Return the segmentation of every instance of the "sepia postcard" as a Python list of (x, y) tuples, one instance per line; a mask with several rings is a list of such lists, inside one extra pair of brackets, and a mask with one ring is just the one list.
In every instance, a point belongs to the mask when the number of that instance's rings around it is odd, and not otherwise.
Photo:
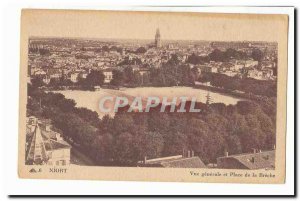
[(23, 9), (21, 19), (21, 41), (18, 172), (20, 178), (137, 181), (202, 182), (245, 183), (262, 183), (269, 184), (285, 182), (286, 102), (288, 39), (288, 15), (278, 14), (266, 14), (136, 11)]

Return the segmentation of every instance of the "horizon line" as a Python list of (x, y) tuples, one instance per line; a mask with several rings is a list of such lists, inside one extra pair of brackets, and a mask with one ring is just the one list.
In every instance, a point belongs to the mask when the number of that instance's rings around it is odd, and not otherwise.
[[(85, 37), (79, 37), (57, 36), (30, 36), (29, 35), (28, 40), (37, 38), (50, 39), (58, 38), (63, 39), (72, 39), (91, 40), (150, 40), (154, 41), (154, 37), (153, 39), (147, 38), (140, 38), (136, 39), (132, 38), (103, 38)], [(165, 41), (188, 41), (207, 42), (251, 42), (270, 43), (277, 43), (278, 45), (278, 42), (274, 41), (269, 41), (243, 40), (208, 40), (190, 39), (161, 39), (162, 44), (164, 40)]]

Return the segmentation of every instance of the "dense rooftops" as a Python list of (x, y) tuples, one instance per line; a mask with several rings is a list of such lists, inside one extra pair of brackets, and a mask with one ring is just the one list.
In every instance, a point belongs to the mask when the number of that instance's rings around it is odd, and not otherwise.
[(240, 154), (221, 157), (220, 156), (217, 160), (217, 164), (218, 168), (233, 169), (274, 169), (275, 167), (275, 150), (269, 150), (271, 151), (267, 151), (252, 153)]
[(138, 165), (144, 167), (157, 167), (176, 168), (204, 168), (206, 167), (204, 163), (202, 162), (200, 158), (196, 156), (192, 157), (184, 157), (181, 155), (177, 155), (175, 156), (159, 158), (158, 158), (142, 161), (139, 162)]

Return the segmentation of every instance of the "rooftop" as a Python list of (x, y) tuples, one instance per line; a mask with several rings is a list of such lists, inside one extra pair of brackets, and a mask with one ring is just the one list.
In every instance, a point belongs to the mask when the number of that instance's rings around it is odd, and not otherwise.
[(167, 157), (151, 159), (146, 161), (145, 163), (141, 162), (138, 162), (143, 166), (153, 166), (157, 167), (176, 168), (204, 168), (206, 167), (199, 157), (195, 156), (196, 157), (182, 157), (182, 155), (177, 155), (175, 156)]
[(238, 162), (245, 167), (249, 169), (264, 169), (268, 168), (273, 169), (275, 168), (275, 150), (269, 150), (271, 151), (266, 151), (254, 153), (239, 154), (235, 155), (231, 155), (227, 157), (226, 156), (217, 158), (220, 160), (233, 160), (236, 162)]
[(46, 150), (49, 151), (61, 149), (70, 149), (71, 147), (70, 145), (64, 142), (60, 142), (50, 139), (46, 141), (44, 141), (44, 142)]

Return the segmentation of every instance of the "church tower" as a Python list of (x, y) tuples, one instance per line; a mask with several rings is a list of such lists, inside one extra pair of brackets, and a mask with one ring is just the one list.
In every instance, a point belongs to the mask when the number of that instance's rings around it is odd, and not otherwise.
[(161, 46), (161, 37), (160, 39), (161, 35), (160, 37), (160, 32), (159, 28), (157, 28), (155, 36), (155, 46), (156, 48), (160, 48)]

